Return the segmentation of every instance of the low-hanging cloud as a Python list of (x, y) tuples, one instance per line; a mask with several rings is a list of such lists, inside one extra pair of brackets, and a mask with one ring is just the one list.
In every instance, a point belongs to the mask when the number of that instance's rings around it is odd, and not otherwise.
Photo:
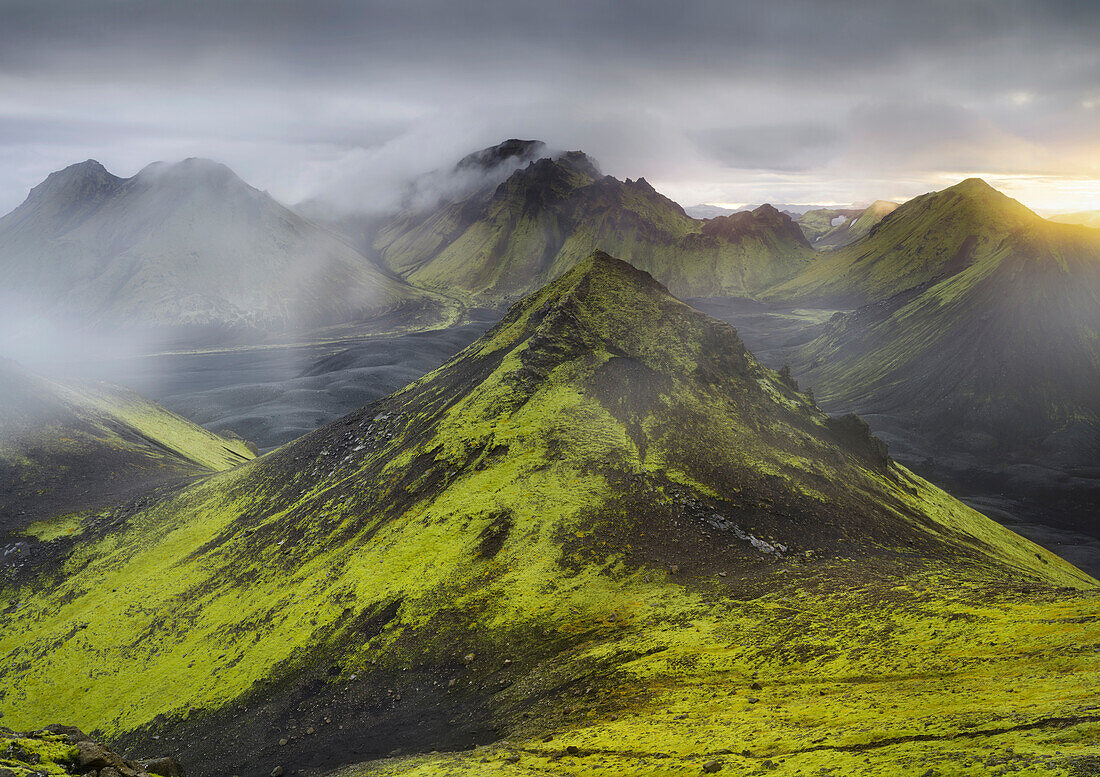
[[(539, 138), (558, 148), (584, 148), (618, 177), (643, 175), (680, 199), (800, 201), (831, 191), (833, 200), (913, 195), (943, 172), (988, 170), (990, 160), (1026, 158), (1034, 174), (1100, 174), (1097, 142), (1100, 9), (1095, 3), (1016, 0), (935, 0), (921, 4), (862, 0), (735, 3), (717, 0), (528, 4), (492, 0), (474, 5), (443, 2), (233, 2), (148, 3), (125, 0), (107, 3), (13, 0), (0, 9), (0, 209), (8, 210), (48, 171), (93, 156), (125, 176), (153, 159), (203, 155), (225, 161), (248, 181), (291, 203), (326, 192), (373, 209), (400, 198), (394, 189), (428, 170), (445, 168), (469, 151), (511, 137)], [(919, 154), (891, 153), (892, 138), (904, 139), (920, 127)], [(917, 124), (905, 111), (882, 109), (890, 103), (922, 106)], [(959, 133), (960, 121), (987, 125), (981, 133)]]

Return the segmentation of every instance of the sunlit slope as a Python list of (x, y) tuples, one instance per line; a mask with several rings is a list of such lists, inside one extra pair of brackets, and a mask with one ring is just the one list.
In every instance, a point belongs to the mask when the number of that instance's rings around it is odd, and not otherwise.
[(980, 433), (990, 440), (991, 457), (1023, 445), (1045, 445), (1045, 459), (1095, 466), (1100, 457), (1100, 233), (1080, 227), (1053, 224), (1035, 217), (971, 257), (954, 273), (845, 316), (836, 317), (819, 337), (804, 347), (793, 365), (804, 384), (812, 386), (818, 399), (863, 412), (887, 413), (911, 419), (917, 429), (945, 440), (955, 435)]
[(474, 194), (426, 212), (405, 212), (380, 229), (373, 245), (386, 265), (418, 285), (464, 293), (484, 303), (497, 304), (528, 294), (577, 264), (595, 249), (604, 250), (654, 275), (678, 296), (748, 295), (793, 275), (811, 260), (813, 254), (799, 228), (787, 217), (769, 206), (704, 222), (688, 217), (680, 206), (655, 191), (644, 179), (622, 181), (603, 175), (583, 153), (571, 152), (556, 158), (543, 158), (516, 172), (496, 188)]
[(122, 387), (96, 383), (64, 384), (25, 372), (10, 361), (0, 362), (0, 531), (22, 528), (34, 520), (97, 508), (123, 499), (157, 483), (228, 469), (255, 456), (245, 441), (220, 437)]
[[(513, 736), (549, 754), (572, 743), (596, 762), (609, 751), (671, 755), (691, 763), (720, 748), (762, 754), (810, 746), (825, 727), (846, 745), (919, 732), (936, 736), (1088, 714), (1100, 656), (1068, 648), (1099, 640), (1095, 616), (1094, 580), (889, 461), (858, 419), (832, 420), (747, 353), (733, 329), (678, 302), (648, 275), (597, 253), (511, 309), (499, 325), (444, 366), (407, 388), (281, 449), (132, 515), (102, 541), (80, 547), (58, 572), (1, 595), (0, 706), (10, 727), (58, 719), (102, 732), (141, 750), (174, 742), (194, 774), (246, 774), (337, 765), (402, 748), (427, 752)], [(796, 704), (746, 689), (754, 673), (800, 698)], [(1007, 676), (1024, 684), (1023, 697), (1008, 696)], [(748, 694), (768, 701), (749, 712)]]
[(947, 189), (914, 198), (882, 218), (862, 239), (820, 257), (795, 277), (768, 290), (766, 296), (774, 300), (851, 307), (886, 299), (898, 293), (926, 283), (943, 280), (1001, 251), (1019, 233), (1041, 228), (1045, 221), (1017, 202), (997, 191), (980, 179), (969, 179)]
[(0, 220), (0, 268), (7, 292), (39, 312), (60, 317), (73, 325), (116, 329), (292, 328), (384, 318), (409, 322), (436, 322), (448, 315), (447, 304), (439, 297), (414, 288), (362, 256), (342, 238), (281, 206), (266, 193), (249, 186), (225, 166), (204, 159), (189, 159), (177, 164), (152, 164), (130, 178), (117, 178), (92, 159), (54, 173), (32, 190), (26, 201)]

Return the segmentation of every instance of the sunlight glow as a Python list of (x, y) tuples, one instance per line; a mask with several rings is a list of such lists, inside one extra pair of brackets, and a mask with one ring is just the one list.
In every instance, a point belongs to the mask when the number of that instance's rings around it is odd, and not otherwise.
[(1045, 215), (1100, 210), (1100, 178), (1075, 178), (1022, 174), (1011, 175), (979, 172), (951, 172), (938, 175), (943, 187), (970, 177), (981, 177), (995, 188), (1012, 197), (1038, 213)]

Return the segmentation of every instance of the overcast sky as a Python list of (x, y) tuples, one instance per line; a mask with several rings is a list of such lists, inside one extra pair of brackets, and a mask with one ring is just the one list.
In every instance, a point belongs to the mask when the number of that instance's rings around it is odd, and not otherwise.
[(149, 162), (204, 155), (229, 164), (245, 179), (288, 203), (333, 192), (347, 205), (384, 206), (401, 180), (508, 137), (540, 138), (556, 148), (583, 148), (616, 177), (644, 177), (679, 202), (846, 203), (905, 198), (977, 173), (1039, 210), (1100, 209), (1100, 2), (924, 0), (919, 2), (679, 0), (675, 2), (402, 0), (370, 2), (0, 0), (0, 212), (14, 207), (50, 171), (92, 156), (119, 175), (130, 175)]

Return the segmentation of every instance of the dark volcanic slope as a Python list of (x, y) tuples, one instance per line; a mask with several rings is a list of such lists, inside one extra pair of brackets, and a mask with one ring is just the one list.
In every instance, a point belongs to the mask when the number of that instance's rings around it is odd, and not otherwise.
[[(789, 602), (808, 593), (800, 608), (834, 607), (850, 615), (859, 590), (906, 578), (920, 604), (903, 618), (894, 614), (910, 588), (884, 594), (888, 626), (873, 608), (860, 615), (876, 624), (842, 648), (781, 648), (791, 661), (811, 661), (818, 676), (863, 675), (860, 657), (879, 654), (883, 633), (901, 641), (914, 617), (922, 635), (934, 611), (959, 612), (960, 586), (1025, 587), (1051, 597), (1051, 586), (1091, 586), (1093, 580), (892, 463), (858, 418), (830, 419), (747, 352), (733, 329), (680, 303), (647, 274), (598, 252), (550, 285), (515, 305), (498, 325), (444, 366), (404, 389), (265, 457), (208, 480), (129, 517), (122, 528), (82, 551), (62, 576), (42, 577), (7, 606), (0, 642), (0, 708), (12, 726), (43, 718), (68, 720), (145, 751), (171, 742), (193, 773), (256, 775), (337, 764), (402, 749), (457, 748), (537, 725), (539, 736), (589, 724), (588, 710), (635, 710), (627, 751), (660, 747), (644, 727), (669, 713), (658, 694), (677, 685), (709, 701), (712, 681), (745, 677), (756, 636), (773, 629), (768, 607), (802, 639), (820, 627), (830, 641), (847, 614), (794, 625)], [(741, 735), (731, 721), (720, 746), (728, 753)], [(965, 728), (991, 721), (989, 710), (960, 722)], [(59, 695), (55, 677), (80, 676)], [(836, 718), (814, 691), (816, 714)], [(949, 595), (927, 587), (950, 580)]]
[(386, 265), (419, 285), (464, 293), (486, 303), (499, 304), (529, 293), (569, 269), (595, 249), (608, 251), (652, 274), (680, 296), (748, 295), (791, 276), (811, 261), (813, 254), (800, 229), (785, 215), (766, 205), (752, 211), (702, 221), (690, 218), (679, 205), (656, 192), (644, 179), (621, 181), (601, 174), (592, 160), (579, 151), (540, 159), (513, 173), (506, 181), (426, 209), (408, 209), (378, 231), (373, 245)]
[(25, 372), (13, 363), (0, 359), (0, 535), (23, 528), (36, 520), (99, 508), (149, 490), (152, 486), (226, 469), (254, 457), (246, 443), (217, 436), (126, 389), (105, 384), (66, 385)]
[(129, 179), (117, 178), (92, 159), (53, 174), (32, 190), (25, 203), (0, 220), (0, 269), (7, 291), (22, 304), (90, 326), (164, 329), (269, 328), (301, 327), (382, 317), (401, 323), (440, 319), (448, 306), (435, 296), (416, 289), (366, 259), (341, 238), (279, 205), (268, 195), (249, 186), (223, 165), (198, 158), (171, 165), (153, 164)]

